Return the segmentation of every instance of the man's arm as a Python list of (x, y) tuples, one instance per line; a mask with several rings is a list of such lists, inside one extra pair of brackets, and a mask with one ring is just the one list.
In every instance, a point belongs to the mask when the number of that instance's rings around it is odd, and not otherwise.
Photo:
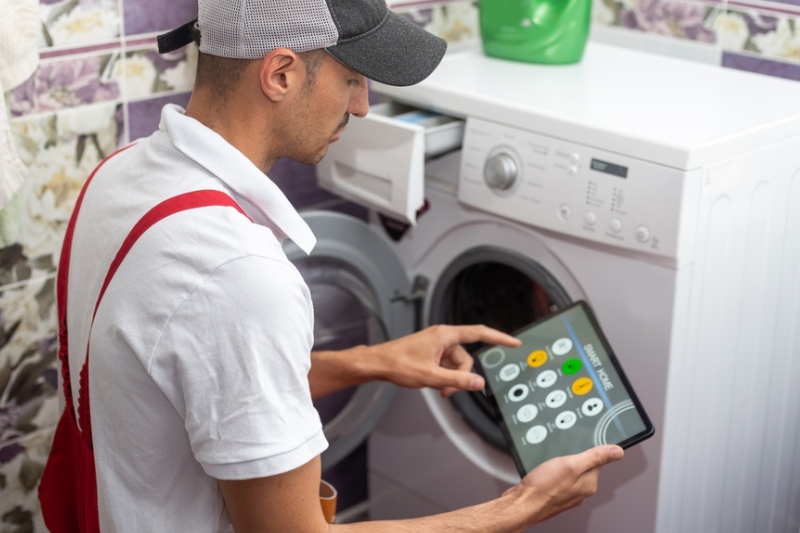
[(421, 518), (396, 521), (367, 522), (343, 525), (328, 525), (323, 517), (318, 497), (320, 478), (320, 461), (318, 457), (297, 469), (279, 475), (251, 480), (231, 481), (220, 480), (219, 484), (236, 533), (363, 533), (370, 532), (393, 533), (438, 533), (442, 531), (485, 533), (516, 532), (580, 504), (596, 491), (601, 466), (622, 458), (623, 452), (618, 446), (599, 446), (581, 454), (552, 459), (536, 468), (519, 483), (494, 500), (478, 505), (442, 514)]
[(473, 362), (471, 357), (460, 344), (481, 341), (488, 343), (515, 346), (519, 345), (518, 339), (482, 325), (460, 326), (437, 325), (399, 339), (372, 346), (362, 346), (340, 351), (313, 352), (311, 356), (311, 369), (308, 377), (313, 398), (317, 398), (345, 388), (375, 380), (389, 381), (403, 387), (433, 387), (441, 390), (444, 396), (448, 396), (459, 390), (481, 390), (484, 385), (482, 378), (470, 372)]

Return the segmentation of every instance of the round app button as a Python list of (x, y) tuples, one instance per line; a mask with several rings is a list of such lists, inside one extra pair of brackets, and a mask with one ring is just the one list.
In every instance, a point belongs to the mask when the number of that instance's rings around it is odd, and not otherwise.
[(542, 442), (546, 438), (548, 433), (546, 428), (541, 425), (537, 425), (532, 427), (527, 431), (526, 435), (526, 439), (529, 443), (533, 444), (537, 444)]
[(529, 393), (529, 387), (525, 384), (518, 384), (513, 386), (509, 389), (508, 396), (509, 400), (515, 402), (521, 401), (525, 399)]
[(551, 348), (553, 353), (558, 356), (566, 355), (573, 347), (573, 341), (569, 338), (565, 337), (559, 339), (554, 342)]
[(492, 368), (497, 366), (502, 363), (505, 357), (505, 352), (501, 348), (497, 347), (493, 347), (485, 352), (481, 357), (481, 362), (484, 368)]
[(593, 383), (591, 379), (587, 377), (581, 377), (574, 381), (571, 387), (572, 392), (577, 395), (584, 395), (591, 391), (593, 387)]
[(570, 428), (574, 426), (577, 420), (577, 414), (572, 411), (564, 411), (556, 416), (555, 425), (560, 429), (565, 430)]
[(546, 363), (548, 358), (547, 353), (543, 350), (536, 350), (529, 355), (527, 360), (527, 364), (531, 367), (540, 367)]
[(572, 358), (565, 361), (562, 366), (562, 370), (565, 375), (572, 375), (580, 371), (582, 367), (582, 363), (580, 359)]
[(581, 408), (581, 412), (586, 416), (594, 416), (598, 414), (602, 411), (603, 407), (603, 403), (600, 399), (595, 397), (587, 399), (583, 404)]
[(501, 369), (499, 373), (500, 379), (507, 382), (515, 379), (519, 375), (521, 370), (519, 366), (515, 364), (508, 364)]
[(535, 419), (538, 414), (538, 409), (535, 405), (531, 404), (526, 404), (521, 406), (516, 415), (517, 420), (523, 423), (527, 423)]
[(539, 374), (536, 379), (536, 383), (539, 387), (543, 388), (547, 388), (553, 385), (557, 381), (558, 377), (557, 373), (553, 370), (546, 370)]
[(553, 409), (561, 407), (566, 401), (568, 397), (566, 391), (558, 389), (549, 393), (546, 398), (545, 402), (548, 407)]

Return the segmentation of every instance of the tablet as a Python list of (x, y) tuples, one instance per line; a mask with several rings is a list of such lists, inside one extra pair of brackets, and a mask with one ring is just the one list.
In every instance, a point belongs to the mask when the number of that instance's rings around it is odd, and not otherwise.
[(476, 353), (476, 367), (486, 380), (485, 394), (494, 408), (509, 449), (521, 476), (548, 459), (581, 452), (600, 444), (618, 444), (625, 449), (654, 435), (654, 428), (631, 386), (589, 306), (581, 300), (524, 328), (513, 335), (522, 340), (521, 346), (514, 348), (496, 345), (485, 348)]

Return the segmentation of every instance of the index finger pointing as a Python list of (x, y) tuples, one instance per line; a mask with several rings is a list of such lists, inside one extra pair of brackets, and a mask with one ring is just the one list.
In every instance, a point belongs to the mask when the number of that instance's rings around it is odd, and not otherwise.
[(513, 347), (518, 346), (522, 343), (519, 339), (495, 329), (482, 325), (464, 325), (462, 326), (454, 326), (456, 332), (458, 337), (458, 343), (471, 343), (480, 341), (491, 344), (498, 344)]

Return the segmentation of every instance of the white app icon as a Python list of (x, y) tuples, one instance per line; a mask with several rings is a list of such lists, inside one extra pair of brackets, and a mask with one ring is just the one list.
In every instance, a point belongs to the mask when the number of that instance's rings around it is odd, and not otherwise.
[(538, 409), (535, 405), (531, 404), (524, 404), (517, 412), (516, 417), (518, 421), (523, 423), (527, 423), (535, 419), (538, 414)]
[(581, 408), (582, 413), (586, 416), (594, 416), (601, 412), (603, 408), (603, 403), (600, 399), (595, 397), (587, 399), (583, 404)]
[(568, 396), (564, 390), (559, 389), (551, 392), (547, 395), (545, 402), (548, 407), (553, 409), (561, 407), (566, 401)]
[(519, 375), (521, 370), (519, 366), (515, 364), (508, 364), (501, 369), (499, 373), (500, 379), (506, 382), (512, 381)]
[(537, 444), (542, 442), (547, 437), (548, 431), (544, 426), (540, 425), (536, 425), (529, 429), (526, 434), (526, 439), (529, 443), (533, 444)]
[(484, 353), (481, 357), (481, 361), (485, 369), (486, 368), (492, 368), (498, 366), (505, 359), (505, 353), (500, 347), (494, 347)]
[(553, 385), (557, 381), (558, 377), (557, 373), (553, 370), (546, 370), (541, 373), (537, 376), (536, 381), (537, 385), (542, 388), (547, 388)]
[(553, 353), (558, 356), (566, 355), (573, 347), (573, 343), (571, 339), (565, 337), (559, 339), (554, 342), (551, 348)]
[(508, 393), (508, 397), (510, 401), (515, 402), (521, 401), (525, 399), (529, 393), (529, 387), (525, 384), (517, 384), (510, 388)]
[(574, 426), (577, 420), (577, 414), (572, 411), (564, 411), (556, 416), (555, 425), (560, 429), (565, 430), (570, 428)]

